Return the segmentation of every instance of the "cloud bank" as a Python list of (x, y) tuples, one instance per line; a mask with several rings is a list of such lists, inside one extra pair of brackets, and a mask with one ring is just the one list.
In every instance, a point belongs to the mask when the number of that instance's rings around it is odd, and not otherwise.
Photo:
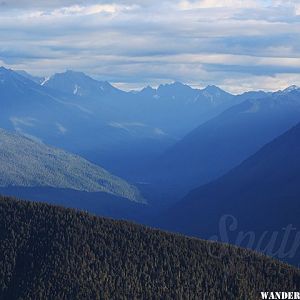
[(106, 80), (128, 89), (178, 80), (196, 86), (204, 86), (208, 84), (216, 84), (232, 92), (239, 92), (250, 89), (260, 89), (275, 90), (293, 84), (300, 84), (300, 5), (298, 1), (228, 0), (129, 1), (50, 1), (9, 0), (0, 2), (0, 64), (14, 69), (24, 69), (36, 75), (48, 75), (68, 69), (83, 71), (97, 78)]

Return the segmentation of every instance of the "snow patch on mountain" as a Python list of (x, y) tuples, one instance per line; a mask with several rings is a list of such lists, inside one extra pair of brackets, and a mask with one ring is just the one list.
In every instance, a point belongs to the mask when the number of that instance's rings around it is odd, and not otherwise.
[(295, 85), (292, 85), (288, 87), (281, 92), (286, 93), (288, 93), (293, 91), (298, 90), (300, 89), (300, 87), (299, 87)]
[(57, 122), (56, 124), (57, 130), (58, 128), (59, 133), (64, 134), (68, 131), (67, 130), (62, 124)]
[(154, 134), (161, 136), (167, 135), (166, 134), (162, 129), (158, 128), (154, 128)]
[(74, 87), (73, 93), (75, 96), (78, 92), (79, 87), (76, 83)]
[(29, 127), (34, 127), (34, 124), (37, 120), (33, 118), (29, 117), (14, 117), (16, 116), (12, 117), (11, 116), (10, 120), (13, 125), (16, 131), (16, 129), (21, 125)]
[(49, 81), (51, 77), (46, 77), (41, 83), (42, 86), (47, 82)]

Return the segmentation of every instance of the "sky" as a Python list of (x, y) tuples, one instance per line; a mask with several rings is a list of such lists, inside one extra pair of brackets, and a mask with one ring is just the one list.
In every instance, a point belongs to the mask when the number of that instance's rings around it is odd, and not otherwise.
[(295, 84), (300, 86), (300, 1), (278, 0), (271, 1), (263, 0), (155, 0), (135, 1), (119, 0), (111, 1), (27, 0), (0, 0), (0, 65), (14, 69), (23, 69), (35, 75), (46, 76), (69, 69), (84, 72), (99, 80), (107, 80), (123, 89), (138, 89), (147, 85), (156, 86), (162, 83), (179, 81), (199, 88), (213, 83), (230, 92), (239, 93), (248, 90), (277, 90)]

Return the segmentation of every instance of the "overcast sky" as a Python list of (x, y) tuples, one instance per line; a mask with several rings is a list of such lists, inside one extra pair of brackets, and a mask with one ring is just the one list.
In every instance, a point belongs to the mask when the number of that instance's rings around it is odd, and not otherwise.
[(252, 89), (277, 90), (293, 84), (300, 85), (300, 1), (277, 0), (273, 1), (257, 0), (171, 0), (119, 1), (19, 0), (0, 0), (0, 64), (13, 69), (23, 69), (36, 75), (49, 75), (69, 69), (83, 71), (98, 79), (107, 80), (125, 89), (138, 88), (148, 85), (177, 81), (201, 87), (210, 84), (214, 84), (234, 93)]

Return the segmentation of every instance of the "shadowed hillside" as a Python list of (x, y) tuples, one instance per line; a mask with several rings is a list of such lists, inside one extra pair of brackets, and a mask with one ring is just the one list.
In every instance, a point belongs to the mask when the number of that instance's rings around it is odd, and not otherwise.
[(150, 182), (155, 182), (160, 183), (163, 189), (166, 185), (173, 188), (173, 194), (176, 198), (179, 193), (182, 197), (192, 189), (209, 182), (225, 174), (257, 151), (263, 146), (289, 129), (297, 124), (300, 119), (300, 89), (296, 88), (288, 88), (288, 89), (271, 94), (263, 98), (257, 99), (249, 99), (239, 104), (232, 107), (216, 117), (201, 125), (186, 136), (176, 144), (165, 152), (150, 168)]
[[(299, 220), (300, 210), (299, 204), (300, 186), (300, 123), (265, 146), (237, 167), (219, 179), (192, 191), (187, 196), (161, 216), (162, 227), (187, 234), (207, 238), (220, 233), (220, 222), (225, 215), (231, 215), (237, 222), (235, 226), (232, 218), (227, 219), (232, 226), (237, 228), (233, 229), (227, 223), (227, 230), (230, 234), (228, 242), (235, 244), (238, 232), (252, 232), (255, 237), (255, 245), (247, 235), (244, 239), (246, 245), (256, 248), (260, 238), (264, 237), (264, 243), (259, 247), (265, 252), (273, 255), (281, 259), (285, 259), (296, 264), (300, 262), (299, 234), (300, 224)], [(272, 244), (271, 234), (275, 234), (279, 232), (274, 244), (269, 250), (266, 244)], [(283, 229), (290, 227), (290, 233), (283, 239)]]

